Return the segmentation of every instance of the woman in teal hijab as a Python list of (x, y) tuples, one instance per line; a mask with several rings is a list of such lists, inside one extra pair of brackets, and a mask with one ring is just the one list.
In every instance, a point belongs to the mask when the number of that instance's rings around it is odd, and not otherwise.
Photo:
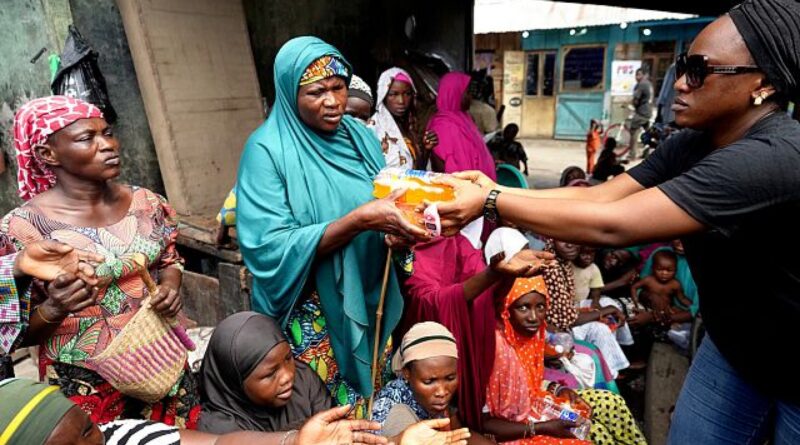
[(355, 403), (358, 417), (366, 415), (362, 401), (373, 392), (370, 369), (374, 341), (378, 341), (382, 352), (401, 315), (403, 303), (396, 278), (392, 270), (387, 291), (380, 339), (373, 338), (386, 254), (384, 232), (395, 239), (422, 240), (427, 236), (422, 230), (406, 222), (394, 204), (397, 193), (381, 200), (372, 200), (372, 180), (384, 164), (380, 143), (371, 131), (344, 112), (352, 69), (337, 49), (314, 37), (298, 37), (287, 42), (276, 56), (274, 72), (276, 99), (270, 118), (248, 138), (240, 164), (237, 186), (237, 231), (245, 263), (254, 276), (252, 308), (282, 321), (295, 356), (318, 372), (338, 404)]

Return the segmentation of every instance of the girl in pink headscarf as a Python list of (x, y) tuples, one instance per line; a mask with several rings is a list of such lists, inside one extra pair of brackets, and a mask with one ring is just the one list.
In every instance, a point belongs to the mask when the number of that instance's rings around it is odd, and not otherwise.
[(492, 157), (478, 129), (467, 112), (471, 99), (468, 89), (471, 77), (461, 72), (453, 72), (444, 75), (440, 81), (437, 100), (437, 112), (430, 121), (428, 128), (437, 134), (439, 139), (439, 144), (434, 150), (432, 158), (433, 169), (447, 173), (468, 170), (479, 170), (491, 178), (496, 179), (495, 165)]

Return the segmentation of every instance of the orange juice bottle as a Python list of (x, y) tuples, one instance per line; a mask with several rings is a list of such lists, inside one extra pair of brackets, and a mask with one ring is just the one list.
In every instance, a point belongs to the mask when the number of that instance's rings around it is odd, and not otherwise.
[(408, 189), (398, 202), (415, 206), (425, 201), (434, 202), (448, 201), (455, 198), (454, 191), (450, 186), (433, 183), (434, 178), (443, 176), (443, 174), (426, 171), (404, 169), (391, 167), (380, 171), (373, 182), (374, 186), (373, 196), (380, 199), (389, 195), (392, 191), (403, 188)]
[(455, 196), (454, 191), (450, 186), (433, 183), (434, 178), (443, 176), (443, 174), (426, 171), (402, 169), (402, 168), (391, 167), (381, 170), (373, 181), (374, 187), (373, 196), (378, 199), (386, 197), (394, 191), (400, 189), (406, 189), (405, 194), (395, 203), (403, 212), (407, 220), (424, 228), (424, 224), (420, 222), (422, 216), (414, 211), (416, 207), (426, 201), (433, 203), (453, 200)]

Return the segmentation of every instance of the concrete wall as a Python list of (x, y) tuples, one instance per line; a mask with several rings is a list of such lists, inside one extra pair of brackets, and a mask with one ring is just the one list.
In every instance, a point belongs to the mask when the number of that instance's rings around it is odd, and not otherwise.
[[(50, 76), (47, 61), (48, 53), (60, 53), (67, 33), (67, 28), (73, 21), (84, 36), (100, 54), (99, 65), (106, 79), (111, 101), (120, 117), (114, 129), (121, 142), (123, 163), (122, 181), (147, 187), (160, 193), (164, 192), (153, 144), (140, 97), (136, 77), (115, 0), (5, 0), (0, 8), (0, 104), (0, 147), (6, 159), (7, 170), (0, 175), (0, 212), (5, 213), (20, 203), (16, 195), (16, 165), (13, 154), (12, 133), (13, 114), (20, 105), (30, 99), (50, 94)], [(28, 62), (43, 46), (49, 50), (35, 65)]]
[(0, 147), (5, 158), (6, 171), (0, 174), (0, 211), (3, 215), (21, 202), (17, 199), (16, 164), (14, 158), (12, 125), (14, 113), (18, 106), (30, 99), (49, 94), (49, 72), (46, 53), (35, 65), (28, 62), (44, 46), (50, 51), (59, 52), (63, 44), (67, 27), (71, 20), (68, 0), (14, 0), (3, 2), (0, 8)]
[(314, 0), (243, 0), (243, 4), (261, 91), (271, 105), (274, 100), (273, 69), (275, 56), (282, 45), (293, 37), (305, 35), (314, 35), (337, 47), (353, 66), (354, 72), (370, 83), (376, 81), (375, 74), (376, 66), (371, 56), (373, 40), (377, 24), (375, 19), (378, 3), (370, 0), (331, 0), (322, 2)]
[(74, 23), (82, 34), (100, 54), (99, 64), (107, 83), (110, 99), (118, 115), (114, 130), (121, 143), (120, 154), (122, 161), (122, 181), (151, 189), (161, 194), (165, 194), (154, 144), (144, 107), (130, 51), (119, 11), (115, 0), (70, 0)]
[[(293, 36), (314, 35), (337, 47), (352, 64), (355, 72), (374, 87), (380, 72), (404, 59), (406, 50), (435, 51), (442, 54), (458, 69), (466, 70), (471, 66), (472, 50), (472, 0), (415, 0), (404, 2), (357, 0), (330, 0), (323, 2), (312, 0), (243, 0), (252, 47), (262, 93), (270, 104), (274, 101), (273, 62), (280, 47)], [(406, 37), (404, 31), (407, 18), (413, 15), (416, 19), (416, 32), (412, 41)]]

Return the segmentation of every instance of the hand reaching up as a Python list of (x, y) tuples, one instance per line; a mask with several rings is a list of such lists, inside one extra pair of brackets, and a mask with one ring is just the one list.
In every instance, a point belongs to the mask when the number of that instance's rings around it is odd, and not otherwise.
[(343, 420), (350, 411), (349, 404), (319, 413), (309, 419), (298, 432), (294, 444), (303, 445), (307, 444), (324, 445), (354, 444), (358, 445), (375, 444), (386, 444), (388, 439), (372, 434), (367, 430), (380, 430), (380, 423), (363, 420)]
[(510, 261), (504, 261), (504, 254), (502, 253), (494, 256), (491, 261), (491, 266), (493, 270), (504, 275), (512, 277), (531, 277), (542, 273), (543, 269), (552, 263), (555, 258), (554, 254), (547, 252), (528, 249), (523, 249), (512, 257)]

